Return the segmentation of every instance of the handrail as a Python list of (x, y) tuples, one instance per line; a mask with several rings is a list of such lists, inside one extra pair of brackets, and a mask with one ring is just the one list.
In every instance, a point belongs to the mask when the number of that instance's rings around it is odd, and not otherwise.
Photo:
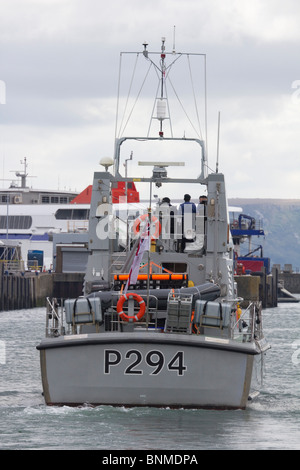
[[(155, 306), (151, 307), (148, 307), (148, 314), (144, 315), (146, 316), (146, 321), (140, 321), (136, 324), (130, 323), (134, 327), (138, 327), (141, 325), (146, 325), (147, 330), (149, 328), (149, 324), (154, 324), (156, 329), (157, 327), (157, 322), (158, 302), (158, 298), (155, 296), (150, 294), (148, 299), (152, 299), (154, 302)], [(127, 324), (126, 320), (125, 322), (121, 320), (119, 315), (118, 315), (116, 320), (115, 321), (112, 314), (112, 316), (110, 320), (111, 326), (114, 324), (118, 324), (118, 328), (120, 328), (120, 324)], [(155, 315), (154, 322), (154, 323), (150, 322), (148, 317), (149, 313), (153, 313)], [(113, 314), (116, 314), (116, 306), (112, 300), (111, 308), (112, 307)], [(120, 292), (116, 292), (113, 296), (118, 298), (120, 296)], [(141, 295), (141, 296), (145, 301), (146, 303), (147, 296), (145, 295)], [(126, 311), (128, 307), (124, 307)]]
[(59, 315), (58, 310), (58, 303), (56, 298), (50, 299), (48, 296), (46, 299), (46, 337), (50, 337), (62, 335), (65, 333), (65, 330), (63, 322), (63, 308), (61, 308), (61, 315)]
[[(261, 302), (251, 302), (243, 312), (241, 316), (234, 322), (231, 327), (231, 335), (232, 339), (237, 339), (238, 336), (242, 335), (243, 341), (248, 341), (256, 339), (260, 339), (262, 334), (262, 329), (261, 306)], [(245, 326), (243, 328), (243, 322), (245, 322)], [(244, 329), (248, 327), (246, 331)], [(237, 332), (236, 327), (238, 330)]]

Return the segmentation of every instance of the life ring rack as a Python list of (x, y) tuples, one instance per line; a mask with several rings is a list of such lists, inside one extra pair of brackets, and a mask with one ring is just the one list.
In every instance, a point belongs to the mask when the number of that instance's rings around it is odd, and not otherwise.
[[(117, 306), (117, 312), (121, 320), (128, 322), (135, 322), (140, 321), (143, 317), (145, 313), (146, 307), (145, 301), (143, 299), (140, 295), (134, 292), (128, 292), (130, 293), (123, 294), (118, 301)], [(128, 315), (124, 313), (123, 308), (125, 301), (129, 300), (130, 297), (137, 301), (140, 307), (139, 311), (136, 315), (128, 316)]]
[[(151, 218), (151, 223), (154, 223), (155, 227), (154, 235), (153, 233), (151, 236), (151, 240), (155, 240), (158, 239), (161, 232), (161, 225), (159, 221), (156, 216), (152, 215)], [(133, 226), (133, 230), (134, 234), (136, 237), (140, 232), (140, 224), (148, 218), (148, 213), (140, 215), (134, 222)]]

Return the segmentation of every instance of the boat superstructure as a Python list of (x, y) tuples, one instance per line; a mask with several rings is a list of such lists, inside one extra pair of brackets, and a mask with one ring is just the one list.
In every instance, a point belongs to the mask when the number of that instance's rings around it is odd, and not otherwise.
[[(202, 138), (178, 137), (164, 135), (163, 122), (171, 120), (166, 84), (171, 78), (171, 69), (187, 54), (166, 53), (164, 38), (161, 49), (152, 59), (146, 43), (141, 54), (158, 78), (157, 94), (155, 100), (159, 127), (157, 136), (116, 136), (114, 159), (104, 171), (94, 173), (89, 222), (89, 253), (82, 297), (75, 299), (48, 299), (46, 336), (36, 348), (40, 351), (42, 380), (45, 400), (48, 405), (77, 405), (88, 403), (92, 405), (157, 406), (208, 408), (245, 408), (256, 378), (257, 367), (262, 371), (263, 355), (269, 346), (263, 336), (261, 305), (253, 302), (243, 313), (239, 307), (239, 299), (234, 281), (233, 248), (230, 232), (224, 174), (217, 172), (208, 173), (205, 143)], [(112, 206), (112, 189), (117, 183), (133, 181), (141, 188), (143, 184), (149, 197), (146, 211), (137, 214), (130, 205), (117, 211)], [(124, 162), (128, 161), (128, 152), (122, 158), (122, 147), (128, 143), (156, 144), (159, 150), (144, 158), (142, 153), (132, 159), (137, 173), (129, 176)], [(168, 197), (158, 199), (152, 191), (162, 189), (169, 195), (171, 186), (179, 198), (185, 193), (183, 204), (173, 205)], [(190, 200), (188, 192), (199, 195), (205, 192), (205, 203), (197, 205)], [(175, 145), (171, 153), (160, 159), (164, 147), (171, 143)], [(194, 156), (190, 157), (190, 143), (196, 148)], [(188, 154), (181, 150), (183, 145), (188, 147)], [(114, 165), (114, 172), (108, 171), (110, 164)]]
[[(81, 235), (88, 232), (89, 217), (92, 188), (91, 184), (80, 193), (68, 190), (58, 190), (36, 189), (28, 186), (27, 182), (28, 174), (28, 164), (25, 156), (24, 161), (24, 170), (15, 173), (19, 180), (12, 180), (10, 187), (0, 190), (0, 241), (6, 246), (19, 246), (21, 253), (21, 257), (24, 269), (49, 270), (54, 268), (56, 254), (53, 250), (53, 236), (65, 234), (68, 239), (73, 235), (72, 244), (76, 243), (77, 234)], [(120, 210), (120, 203), (124, 198), (139, 207), (139, 196), (133, 181), (128, 182), (116, 182), (112, 188), (112, 202), (116, 211)]]

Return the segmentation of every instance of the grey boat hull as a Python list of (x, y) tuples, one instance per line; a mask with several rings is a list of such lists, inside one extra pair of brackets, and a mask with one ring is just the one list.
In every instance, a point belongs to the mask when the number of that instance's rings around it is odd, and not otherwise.
[(40, 351), (42, 378), (44, 397), (47, 405), (63, 405), (76, 406), (84, 404), (97, 405), (173, 407), (228, 409), (245, 409), (249, 397), (254, 359), (263, 351), (254, 343), (240, 343), (230, 340), (205, 336), (172, 334), (142, 332), (138, 333), (113, 333), (73, 335), (43, 340), (37, 347)]

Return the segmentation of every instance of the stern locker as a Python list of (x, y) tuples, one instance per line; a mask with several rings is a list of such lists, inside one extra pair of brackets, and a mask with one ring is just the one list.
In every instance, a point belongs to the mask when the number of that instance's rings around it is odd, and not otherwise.
[(198, 326), (202, 326), (216, 328), (221, 328), (228, 327), (230, 321), (230, 317), (232, 306), (230, 303), (224, 303), (216, 301), (211, 301), (197, 300), (195, 304), (195, 311), (194, 318), (193, 322)]
[(95, 297), (96, 298), (90, 298), (80, 297), (76, 299), (67, 299), (65, 302), (65, 306), (66, 322), (69, 324), (76, 324), (91, 323), (93, 324), (102, 322), (102, 313), (100, 299)]

